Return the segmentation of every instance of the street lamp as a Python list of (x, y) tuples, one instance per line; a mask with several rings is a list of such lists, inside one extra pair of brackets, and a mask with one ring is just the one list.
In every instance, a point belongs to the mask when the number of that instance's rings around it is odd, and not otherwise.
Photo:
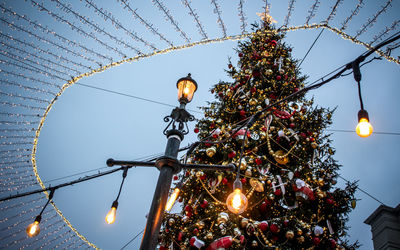
[[(106, 163), (111, 167), (117, 165), (128, 167), (141, 166), (157, 167), (160, 171), (159, 177), (148, 216), (147, 221), (140, 248), (142, 250), (150, 250), (155, 249), (158, 243), (158, 237), (162, 221), (164, 211), (166, 210), (166, 205), (173, 174), (180, 172), (182, 168), (187, 169), (207, 170), (230, 171), (238, 170), (234, 164), (224, 165), (188, 164), (180, 163), (177, 158), (180, 144), (184, 137), (189, 131), (187, 121), (194, 121), (194, 116), (184, 109), (186, 105), (192, 100), (194, 93), (197, 89), (197, 83), (192, 79), (190, 74), (187, 76), (179, 79), (177, 83), (178, 93), (178, 98), (180, 106), (173, 109), (170, 115), (164, 117), (164, 121), (169, 123), (163, 131), (167, 138), (167, 143), (164, 155), (153, 162), (129, 161), (123, 161), (108, 159)], [(193, 149), (200, 143), (194, 143)]]
[(195, 91), (196, 91), (198, 86), (196, 82), (191, 78), (191, 74), (189, 73), (187, 77), (180, 78), (177, 82), (178, 94), (178, 99), (181, 105), (189, 103), (192, 99)]

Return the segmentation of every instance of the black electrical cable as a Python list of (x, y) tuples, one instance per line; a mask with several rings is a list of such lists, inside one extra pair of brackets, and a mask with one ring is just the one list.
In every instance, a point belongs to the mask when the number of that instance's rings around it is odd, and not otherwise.
[(114, 200), (118, 201), (119, 198), (121, 193), (124, 182), (127, 176), (128, 168), (129, 167), (124, 166), (123, 169), (124, 167), (123, 172), (123, 177), (122, 181), (120, 185), (119, 191), (116, 199)]
[(144, 232), (144, 229), (141, 231), (135, 236), (127, 243), (120, 249), (122, 250), (126, 247), (132, 242), (141, 234)]
[(315, 44), (318, 40), (325, 29), (323, 28), (312, 44), (307, 52), (299, 64), (298, 67), (300, 67), (304, 60), (305, 60), (309, 53), (312, 49)]
[(118, 168), (103, 172), (88, 176), (83, 177), (69, 182), (60, 184), (52, 187), (48, 187), (43, 189), (40, 189), (36, 190), (8, 196), (9, 197), (4, 197), (0, 199), (0, 202), (8, 200), (22, 197), (34, 194), (43, 192), (44, 191), (48, 191), (53, 189), (55, 190), (62, 187), (69, 186), (82, 182), (97, 178), (103, 176), (111, 174), (118, 171), (123, 170), (123, 167), (119, 167), (121, 168)]
[[(400, 136), (400, 133), (394, 132), (377, 132), (375, 131), (372, 133), (376, 134), (389, 135), (393, 135)], [(326, 129), (326, 131), (339, 132), (344, 132), (355, 133), (355, 131), (353, 130), (348, 130), (332, 129)]]
[[(169, 104), (153, 100), (145, 98), (119, 92), (111, 90), (93, 86), (77, 82), (76, 85), (84, 86), (85, 87), (99, 90), (104, 91), (110, 93), (117, 94), (123, 96), (141, 100), (149, 102), (166, 106), (171, 107), (176, 107), (173, 105)], [(197, 113), (202, 114), (202, 112), (188, 109), (189, 111)]]
[[(361, 188), (357, 186), (358, 191), (359, 190), (370, 197), (371, 198), (380, 203), (383, 205), (385, 205), (385, 204), (375, 197), (367, 192)], [(338, 177), (339, 177), (349, 183), (349, 180), (346, 179), (339, 174), (338, 173)]]

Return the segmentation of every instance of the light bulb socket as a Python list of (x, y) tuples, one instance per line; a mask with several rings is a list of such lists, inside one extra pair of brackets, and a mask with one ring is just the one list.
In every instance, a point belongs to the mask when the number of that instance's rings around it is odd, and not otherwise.
[(35, 218), (35, 222), (40, 223), (41, 221), (41, 217), (42, 219), (41, 215), (39, 215)]
[(116, 210), (118, 207), (118, 201), (116, 200), (112, 203), (112, 207), (111, 205), (112, 209), (114, 207)]
[(240, 180), (239, 179), (238, 177), (234, 182), (233, 185), (233, 190), (239, 189), (242, 190), (242, 184)]
[(360, 123), (360, 120), (364, 118), (368, 120), (369, 122), (369, 116), (367, 111), (363, 109), (361, 109), (358, 113), (358, 120)]

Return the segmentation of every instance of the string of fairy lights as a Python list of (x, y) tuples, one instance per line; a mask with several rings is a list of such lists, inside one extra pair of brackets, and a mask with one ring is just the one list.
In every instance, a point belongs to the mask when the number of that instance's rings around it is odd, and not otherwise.
[[(42, 3), (34, 0), (26, 1), (23, 9), (8, 2), (1, 2), (0, 33), (0, 67), (1, 85), (0, 94), (2, 110), (0, 114), (0, 177), (2, 181), (0, 187), (0, 194), (7, 195), (37, 187), (45, 187), (37, 171), (36, 154), (40, 131), (51, 108), (65, 89), (82, 79), (128, 62), (133, 62), (141, 59), (200, 45), (243, 39), (249, 36), (247, 29), (249, 18), (253, 14), (245, 12), (248, 1), (237, 2), (236, 10), (239, 27), (231, 27), (224, 21), (227, 14), (219, 0), (212, 0), (210, 6), (212, 13), (208, 13), (217, 25), (219, 38), (210, 38), (208, 34), (214, 33), (213, 28), (206, 24), (204, 14), (195, 8), (195, 4), (190, 1), (183, 0), (181, 4), (187, 12), (197, 35), (192, 35), (179, 24), (180, 20), (177, 13), (162, 0), (152, 0), (155, 15), (162, 15), (177, 35), (172, 39), (148, 17), (129, 0), (117, 0), (119, 11), (104, 8), (99, 2), (85, 0), (79, 7), (61, 0), (54, 0)], [(44, 201), (49, 201), (48, 196), (38, 193), (27, 197), (0, 202), (0, 209), (4, 217), (0, 217), (0, 232), (8, 232), (0, 235), (0, 248), (53, 248), (57, 247), (76, 248), (83, 246), (96, 247), (74, 228), (52, 201), (43, 213), (40, 223), (42, 231), (36, 238), (30, 239), (26, 237), (26, 227), (43, 208)], [(335, 18), (342, 1), (326, 6), (317, 0), (311, 5), (304, 23), (297, 26), (288, 26), (296, 9), (293, 1), (289, 1), (284, 23), (286, 32), (307, 29), (327, 29), (343, 38), (372, 50), (372, 45), (385, 39), (398, 29), (400, 20), (394, 20), (373, 37), (365, 38), (365, 33), (381, 20), (381, 16), (392, 7), (391, 0), (386, 2), (369, 18), (357, 27), (355, 36), (344, 32), (352, 21), (365, 7), (365, 1), (359, 0), (350, 14), (341, 22), (342, 28), (332, 27), (329, 23)], [(130, 28), (136, 26), (128, 25), (121, 12), (126, 15), (151, 34), (152, 38)], [(391, 62), (400, 63), (393, 54), (396, 45), (389, 51), (380, 50), (375, 53)], [(323, 8), (330, 8), (329, 16), (321, 18), (326, 22), (310, 24)], [(266, 0), (259, 2), (260, 7), (269, 6)], [(241, 35), (228, 35), (233, 30)], [(104, 20), (111, 28), (104, 28)], [(369, 42), (358, 40), (361, 36)]]

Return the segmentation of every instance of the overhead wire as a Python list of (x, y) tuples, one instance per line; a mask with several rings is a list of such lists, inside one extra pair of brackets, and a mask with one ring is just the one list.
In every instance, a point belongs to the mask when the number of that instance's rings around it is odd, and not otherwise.
[(321, 31), (314, 41), (310, 47), (301, 61), (298, 66), (299, 68), (303, 62), (306, 58), (312, 49), (313, 47), (320, 37), (325, 29), (322, 29)]
[[(153, 103), (165, 106), (171, 107), (175, 107), (175, 105), (173, 105), (157, 101), (146, 98), (141, 97), (132, 95), (131, 94), (127, 94), (120, 92), (107, 89), (99, 87), (89, 85), (77, 82), (76, 85), (84, 86), (85, 87), (99, 90), (115, 94), (136, 99)], [(192, 110), (188, 109), (190, 111), (196, 113), (202, 114), (202, 112), (196, 110)]]
[(141, 231), (128, 242), (120, 249), (122, 250), (126, 247), (137, 238), (140, 234), (144, 232), (144, 229), (141, 230), (143, 231)]

